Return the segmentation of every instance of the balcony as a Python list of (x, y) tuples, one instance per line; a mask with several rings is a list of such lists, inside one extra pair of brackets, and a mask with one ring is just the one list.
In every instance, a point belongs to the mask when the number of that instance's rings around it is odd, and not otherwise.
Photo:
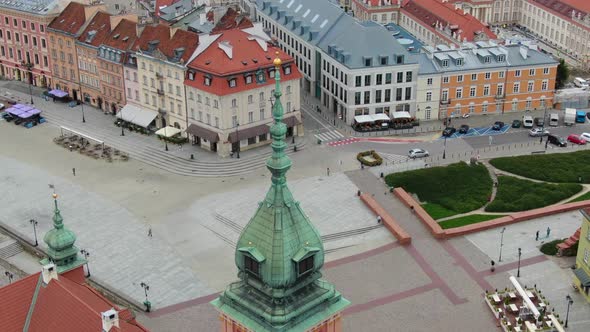
[(156, 72), (156, 78), (160, 80), (164, 78), (164, 76), (160, 73)]
[(505, 97), (505, 95), (503, 94), (496, 94), (495, 97), (495, 99), (504, 99)]
[(441, 99), (440, 102), (441, 105), (449, 105), (451, 102), (451, 100), (449, 99)]
[(164, 93), (164, 89), (157, 89), (157, 94), (163, 96), (164, 96), (165, 92)]

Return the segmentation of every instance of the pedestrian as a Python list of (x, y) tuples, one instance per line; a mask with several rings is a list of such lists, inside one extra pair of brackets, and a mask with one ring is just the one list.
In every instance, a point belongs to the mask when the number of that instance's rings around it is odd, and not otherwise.
[(152, 238), (152, 231), (151, 226), (148, 230), (148, 237), (151, 238)]
[(378, 224), (380, 224), (382, 220), (382, 217), (381, 216), (377, 216), (377, 220)]
[(414, 206), (412, 206), (414, 205), (410, 206), (410, 209), (413, 214), (414, 212)]
[(70, 144), (69, 147), (70, 152), (74, 151), (73, 150), (73, 145)]
[(550, 235), (550, 231), (551, 233), (550, 227), (547, 227), (546, 235), (547, 233), (546, 237), (548, 238)]
[(540, 240), (539, 239), (539, 232), (537, 229), (536, 234), (536, 241)]
[(73, 176), (76, 176), (76, 170), (77, 169), (73, 168), (72, 169)]
[(491, 272), (494, 272), (495, 270), (495, 261), (493, 260), (491, 260)]
[(330, 170), (328, 166), (327, 171), (327, 176), (331, 175), (330, 174)]

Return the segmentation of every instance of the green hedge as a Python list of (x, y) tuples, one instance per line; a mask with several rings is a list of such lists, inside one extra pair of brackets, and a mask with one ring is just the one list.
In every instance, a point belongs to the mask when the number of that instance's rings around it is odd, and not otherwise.
[(493, 158), (490, 162), (493, 166), (501, 170), (529, 178), (548, 182), (563, 183), (578, 183), (581, 176), (583, 183), (590, 183), (590, 150), (586, 150), (569, 153), (560, 153), (540, 155), (531, 155), (512, 157)]
[(168, 142), (176, 144), (183, 144), (187, 142), (188, 142), (188, 138), (183, 136), (180, 136), (178, 135), (166, 138), (166, 137), (161, 135), (157, 135), (160, 140), (168, 141)]
[(559, 184), (540, 183), (508, 176), (499, 176), (498, 179), (499, 184), (497, 193), (494, 201), (487, 206), (485, 210), (491, 212), (509, 212), (524, 211), (547, 206), (558, 202), (572, 196), (582, 190), (582, 186), (578, 184), (565, 183)]
[(586, 192), (586, 193), (581, 195), (578, 197), (574, 199), (569, 201), (570, 202), (577, 202), (581, 201), (590, 200), (590, 192)]
[(497, 215), (475, 214), (471, 214), (473, 215), (468, 215), (439, 222), (439, 225), (444, 229), (454, 228), (485, 221), (500, 218), (506, 215)]
[[(367, 151), (361, 152), (357, 154), (357, 160), (363, 164), (363, 165), (370, 166), (377, 166), (382, 164), (383, 160), (381, 156), (373, 150), (371, 150)], [(376, 159), (373, 161), (368, 161), (363, 157), (370, 156), (374, 159)]]
[(453, 211), (456, 213), (465, 213), (479, 208), (486, 204), (492, 190), (492, 181), (486, 168), (483, 164), (471, 166), (463, 162), (441, 167), (435, 167), (416, 170), (406, 172), (389, 174), (385, 178), (386, 183), (390, 186), (397, 187), (401, 187), (408, 192), (417, 194), (421, 202), (433, 203), (445, 209)]

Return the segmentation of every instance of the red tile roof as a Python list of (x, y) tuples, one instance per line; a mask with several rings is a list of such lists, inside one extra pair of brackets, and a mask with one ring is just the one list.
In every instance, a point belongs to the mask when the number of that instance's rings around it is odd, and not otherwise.
[(94, 16), (91, 21), (77, 40), (85, 44), (94, 46), (98, 46), (104, 42), (105, 38), (109, 35), (111, 31), (110, 22), (110, 14), (105, 12), (99, 11)]
[(122, 19), (119, 23), (111, 33), (105, 39), (103, 43), (104, 45), (120, 50), (126, 50), (130, 49), (133, 45), (137, 37), (136, 34), (136, 23), (126, 19)]
[[(253, 27), (253, 23), (246, 16), (240, 15), (237, 11), (230, 7), (226, 12), (221, 18), (215, 27), (211, 31), (212, 34), (218, 33), (222, 31), (236, 28), (240, 28), (240, 29)], [(211, 14), (214, 11), (210, 11)]]
[(138, 50), (147, 51), (149, 48), (149, 43), (152, 41), (158, 41), (157, 49), (165, 55), (170, 58), (174, 57), (174, 50), (180, 48), (184, 48), (184, 51), (180, 60), (184, 62), (188, 61), (188, 60), (198, 45), (198, 34), (180, 29), (176, 29), (173, 36), (170, 36), (171, 32), (169, 26), (158, 24), (160, 25), (149, 25), (145, 27), (140, 36), (136, 41), (131, 50)]
[[(119, 312), (120, 309), (86, 284), (78, 284), (61, 275), (57, 280), (52, 280), (44, 286), (40, 272), (32, 275), (17, 281), (0, 289), (0, 329), (5, 332), (22, 331), (38, 284), (39, 287), (30, 319), (29, 332), (61, 332), (65, 331), (90, 332), (100, 331), (102, 327), (101, 313), (113, 308)], [(114, 328), (110, 331), (125, 332), (140, 332), (148, 330), (141, 325), (126, 311), (122, 311), (119, 316), (119, 328)]]
[(477, 32), (483, 32), (490, 38), (494, 39), (497, 36), (487, 27), (476, 18), (459, 9), (454, 9), (453, 5), (448, 3), (444, 3), (440, 0), (407, 0), (403, 5), (402, 10), (418, 20), (422, 21), (426, 26), (434, 28), (438, 21), (444, 26), (458, 26), (457, 30), (452, 30), (461, 34), (461, 39), (465, 38), (469, 41), (473, 41)]
[(571, 20), (571, 14), (574, 10), (576, 13), (581, 12), (583, 17), (589, 13), (590, 13), (590, 2), (587, 0), (580, 1), (574, 0), (533, 0), (528, 2), (530, 2), (544, 7), (550, 11), (555, 13), (567, 20)]
[(579, 11), (584, 11), (582, 12), (590, 13), (590, 1), (586, 0), (561, 0), (560, 2), (564, 3), (570, 6), (571, 6)]
[[(290, 65), (292, 74), (286, 75), (282, 72), (282, 81), (302, 78), (292, 57), (277, 47), (269, 45), (266, 51), (254, 40), (248, 40), (250, 34), (239, 29), (232, 29), (221, 33), (218, 38), (192, 61), (188, 65), (189, 70), (193, 69), (195, 73), (194, 80), (185, 79), (185, 84), (217, 95), (227, 95), (259, 87), (263, 85), (274, 84), (274, 78), (270, 78), (267, 70), (274, 67), (273, 62), (277, 52), (282, 61), (283, 66)], [(260, 69), (265, 70), (266, 83), (258, 84), (253, 76), (253, 83), (246, 84), (244, 74), (253, 74)], [(220, 42), (231, 46), (232, 59), (227, 55), (224, 50), (220, 48)], [(210, 75), (213, 81), (209, 87), (204, 84), (205, 75)], [(230, 88), (228, 80), (236, 77), (236, 87)]]
[(85, 22), (86, 18), (84, 5), (76, 2), (70, 2), (64, 10), (49, 24), (48, 28), (64, 32), (71, 34), (76, 34)]

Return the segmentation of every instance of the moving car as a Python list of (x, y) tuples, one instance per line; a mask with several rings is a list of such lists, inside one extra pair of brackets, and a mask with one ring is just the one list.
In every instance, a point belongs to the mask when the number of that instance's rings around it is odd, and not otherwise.
[(535, 126), (536, 125), (540, 127), (544, 126), (544, 119), (539, 117), (535, 118), (534, 119)]
[(555, 135), (550, 134), (550, 135), (547, 136), (548, 142), (549, 143), (556, 145), (560, 147), (566, 147), (567, 145), (567, 141), (562, 137)]
[(539, 128), (534, 128), (529, 131), (529, 136), (533, 137), (546, 136), (550, 134), (551, 133), (547, 130)]
[(467, 134), (470, 128), (469, 125), (464, 124), (462, 125), (461, 125), (458, 131), (459, 133), (463, 134)]
[(567, 141), (572, 142), (572, 143), (582, 145), (586, 144), (586, 140), (579, 135), (575, 134), (571, 134), (567, 137)]
[(469, 118), (470, 116), (470, 114), (468, 113), (466, 113), (462, 115), (462, 118)]
[(520, 120), (516, 119), (512, 121), (512, 128), (520, 128), (522, 123)]
[(558, 126), (559, 122), (559, 115), (555, 113), (551, 113), (550, 115), (549, 124), (551, 126)]
[(456, 131), (457, 130), (453, 127), (448, 127), (444, 129), (442, 135), (446, 137), (449, 137), (453, 135)]
[(408, 156), (413, 159), (418, 158), (428, 157), (429, 156), (429, 152), (423, 149), (417, 148), (413, 148), (415, 149), (410, 150)]
[(502, 130), (503, 126), (504, 128), (504, 123), (500, 121), (496, 121), (492, 127), (492, 130), (498, 130), (496, 131)]
[(580, 136), (580, 137), (588, 142), (590, 142), (590, 133), (582, 133)]

